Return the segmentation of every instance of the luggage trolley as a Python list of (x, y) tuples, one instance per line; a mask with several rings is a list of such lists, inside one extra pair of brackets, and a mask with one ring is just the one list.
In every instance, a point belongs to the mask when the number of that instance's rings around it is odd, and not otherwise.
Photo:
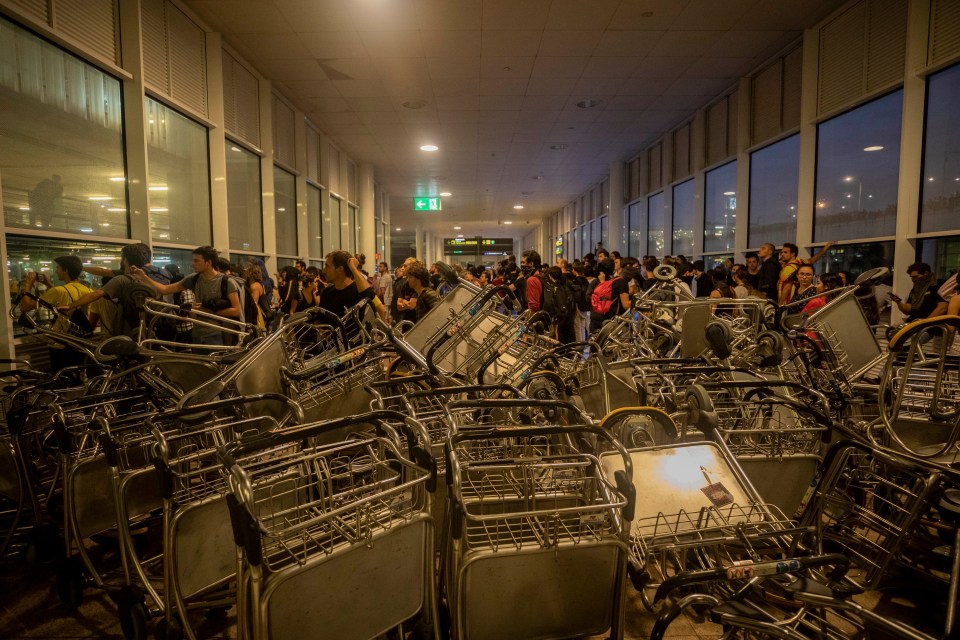
[[(513, 638), (562, 638), (610, 631), (611, 638), (623, 637), (623, 590), (627, 552), (624, 537), (629, 528), (634, 503), (631, 459), (610, 434), (590, 425), (467, 427), (449, 436), (447, 478), (450, 501), (448, 556), (445, 560), (444, 583), (456, 637), (462, 640)], [(590, 439), (610, 447), (621, 466), (612, 482), (601, 475)]]
[[(728, 567), (743, 559), (760, 560), (758, 548), (790, 549), (808, 529), (798, 528), (775, 506), (764, 502), (746, 477), (725, 445), (721, 442), (686, 443), (628, 450), (634, 469), (644, 469), (643, 475), (635, 479), (637, 498), (636, 516), (629, 531), (631, 552), (628, 573), (645, 606), (653, 611), (652, 592), (665, 580), (677, 573), (694, 569)], [(623, 467), (621, 455), (605, 454), (600, 457), (603, 470), (609, 478)]]
[[(221, 453), (231, 492), (229, 502), (235, 538), (241, 550), (242, 566), (239, 576), (238, 623), (245, 635), (260, 639), (324, 637), (343, 639), (371, 639), (418, 616), (421, 630), (438, 639), (435, 593), (433, 539), (429, 492), (435, 480), (429, 455), (416, 441), (430, 441), (425, 431), (413, 420), (397, 412), (380, 411), (338, 420), (316, 423), (227, 445)], [(379, 429), (384, 435), (361, 433), (333, 444), (313, 444), (319, 434), (354, 429)], [(408, 448), (400, 447), (392, 435), (395, 426), (402, 429)]]

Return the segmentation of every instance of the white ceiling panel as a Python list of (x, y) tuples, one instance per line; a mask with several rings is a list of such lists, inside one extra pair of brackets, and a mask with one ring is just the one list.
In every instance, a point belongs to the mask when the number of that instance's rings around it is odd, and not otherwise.
[[(412, 229), (411, 195), (449, 190), (454, 193), (446, 216), (421, 216), (422, 224), (448, 226), (452, 213), (480, 233), (500, 233), (506, 228), (495, 223), (506, 214), (523, 224), (510, 207), (522, 197), (525, 220), (553, 213), (606, 175), (610, 162), (627, 160), (694, 113), (847, 0), (180, 0), (314, 122), (353, 160), (373, 163), (377, 182), (390, 192), (395, 225)], [(440, 145), (440, 152), (427, 154), (417, 148), (428, 141)], [(595, 108), (577, 108), (580, 100), (600, 101)], [(404, 107), (417, 101), (423, 108)]]

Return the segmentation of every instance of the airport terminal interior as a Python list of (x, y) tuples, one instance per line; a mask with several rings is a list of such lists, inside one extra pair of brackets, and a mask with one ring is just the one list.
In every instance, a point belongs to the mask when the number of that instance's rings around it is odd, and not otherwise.
[(0, 345), (0, 638), (491, 639), (960, 638), (960, 136), (960, 0), (0, 0), (0, 177), (3, 334)]

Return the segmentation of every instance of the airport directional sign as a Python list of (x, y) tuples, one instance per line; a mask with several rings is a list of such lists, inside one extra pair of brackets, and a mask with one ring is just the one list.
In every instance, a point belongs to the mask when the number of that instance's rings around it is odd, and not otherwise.
[(413, 197), (414, 211), (441, 211), (441, 198), (437, 197)]

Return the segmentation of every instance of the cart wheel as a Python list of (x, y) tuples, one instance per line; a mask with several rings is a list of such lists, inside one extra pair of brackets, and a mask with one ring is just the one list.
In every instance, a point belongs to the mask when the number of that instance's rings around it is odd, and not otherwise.
[(62, 558), (64, 551), (64, 542), (56, 525), (49, 523), (42, 523), (34, 526), (28, 535), (28, 540), (25, 552), (25, 557), (28, 563), (34, 565), (50, 565)]
[(58, 567), (56, 573), (56, 584), (57, 594), (61, 602), (67, 607), (72, 610), (76, 609), (81, 604), (86, 581), (84, 567), (81, 561), (75, 557), (71, 557), (64, 560)]
[(178, 617), (174, 617), (170, 620), (164, 619), (159, 620), (156, 625), (155, 634), (156, 640), (182, 640), (184, 634), (182, 624)]
[(149, 614), (145, 602), (121, 602), (118, 609), (120, 625), (125, 638), (129, 640), (146, 640), (148, 636), (148, 626)]

